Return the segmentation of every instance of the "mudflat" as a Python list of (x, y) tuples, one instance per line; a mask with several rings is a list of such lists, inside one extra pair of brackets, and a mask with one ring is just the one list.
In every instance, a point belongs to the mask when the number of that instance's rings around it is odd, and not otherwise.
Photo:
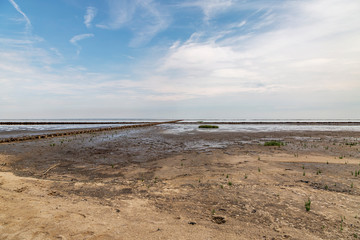
[[(169, 131), (169, 127), (159, 125), (145, 128), (120, 130), (0, 144), (0, 239), (355, 239), (360, 237), (360, 132), (331, 131), (327, 132), (309, 131), (246, 132), (211, 130)], [(263, 146), (270, 139), (282, 142), (282, 146)]]

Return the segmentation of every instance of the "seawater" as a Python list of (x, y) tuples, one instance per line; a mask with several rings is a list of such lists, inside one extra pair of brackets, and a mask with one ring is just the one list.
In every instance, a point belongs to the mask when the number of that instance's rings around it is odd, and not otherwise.
[[(276, 122), (360, 122), (360, 119), (184, 119), (183, 122), (192, 122), (197, 124), (167, 124), (161, 125), (165, 133), (177, 133), (193, 131), (225, 131), (229, 132), (233, 131), (246, 132), (262, 132), (285, 131), (360, 131), (360, 125), (356, 126), (330, 125), (308, 125), (264, 124), (265, 125), (259, 124), (254, 125), (250, 124), (242, 124), (238, 125), (234, 124), (216, 124), (220, 127), (217, 129), (200, 129), (197, 127), (201, 124), (205, 124), (208, 122)], [(0, 137), (11, 137), (34, 134), (38, 132), (88, 128), (113, 127), (121, 126), (126, 124), (67, 124), (63, 125), (0, 125)], [(150, 119), (132, 118), (114, 119), (116, 118), (100, 119), (95, 118), (93, 119), (0, 119), (0, 122), (126, 122), (135, 124), (141, 122), (162, 122), (174, 120), (175, 119)]]

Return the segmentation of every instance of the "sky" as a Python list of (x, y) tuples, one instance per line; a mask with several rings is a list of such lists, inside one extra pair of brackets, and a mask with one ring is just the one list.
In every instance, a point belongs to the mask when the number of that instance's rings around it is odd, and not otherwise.
[(0, 0), (0, 119), (27, 118), (152, 118), (175, 119), (203, 118), (222, 119), (360, 119), (360, 0), (55, 0)]

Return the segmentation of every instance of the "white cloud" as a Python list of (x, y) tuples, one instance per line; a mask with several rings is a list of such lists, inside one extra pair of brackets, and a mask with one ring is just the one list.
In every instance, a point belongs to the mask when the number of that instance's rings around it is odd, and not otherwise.
[(77, 55), (79, 55), (81, 50), (81, 46), (78, 43), (78, 41), (80, 41), (84, 39), (94, 37), (94, 34), (79, 34), (81, 35), (76, 35), (69, 40), (70, 42), (71, 43), (77, 47)]
[[(360, 14), (360, 3), (352, 0), (291, 2), (280, 10), (268, 11), (259, 18), (259, 22), (251, 23), (258, 30), (249, 35), (235, 29), (227, 36), (218, 37), (218, 32), (205, 33), (196, 33), (183, 43), (177, 41), (168, 49), (168, 53), (156, 64), (160, 67), (152, 72), (153, 76), (146, 78), (142, 84), (156, 92), (166, 95), (167, 100), (173, 95), (175, 99), (218, 96), (226, 96), (237, 93), (256, 92), (263, 92), (283, 94), (287, 92), (293, 92), (303, 96), (315, 92), (327, 92), (331, 95), (337, 91), (352, 92), (356, 89), (360, 90), (360, 68)], [(267, 31), (261, 30), (261, 24), (267, 27)], [(249, 23), (244, 21), (240, 26)]]
[(122, 1), (108, 0), (109, 6), (109, 18), (106, 22), (96, 25), (97, 27), (105, 29), (114, 30), (125, 28), (131, 29), (134, 34), (134, 36), (130, 43), (130, 46), (137, 46), (145, 44), (151, 40), (155, 36), (160, 32), (167, 28), (170, 23), (170, 19), (166, 12), (161, 5), (151, 0), (126, 0)]
[(94, 37), (94, 34), (79, 34), (81, 35), (77, 35), (71, 38), (70, 41), (72, 44), (76, 45), (78, 41), (82, 40), (87, 38)]
[(23, 17), (26, 22), (26, 27), (27, 31), (29, 31), (31, 27), (31, 22), (29, 18), (27, 16), (20, 8), (17, 3), (13, 0), (9, 0), (9, 1), (13, 6)]
[(204, 21), (207, 22), (212, 18), (218, 14), (225, 11), (226, 10), (233, 5), (234, 0), (198, 0), (194, 1), (186, 1), (179, 5), (185, 7), (198, 7), (202, 9), (204, 16)]
[(89, 28), (91, 27), (91, 24), (97, 13), (97, 9), (94, 7), (87, 7), (86, 15), (84, 17), (84, 23), (88, 29)]

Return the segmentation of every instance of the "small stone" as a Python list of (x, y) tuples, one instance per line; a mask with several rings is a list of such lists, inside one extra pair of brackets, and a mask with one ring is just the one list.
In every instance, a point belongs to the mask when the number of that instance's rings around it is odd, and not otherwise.
[(224, 217), (220, 216), (212, 216), (212, 221), (218, 224), (224, 224), (226, 221)]
[(189, 222), (188, 223), (188, 224), (193, 225), (197, 224), (196, 223), (196, 222), (191, 221)]

